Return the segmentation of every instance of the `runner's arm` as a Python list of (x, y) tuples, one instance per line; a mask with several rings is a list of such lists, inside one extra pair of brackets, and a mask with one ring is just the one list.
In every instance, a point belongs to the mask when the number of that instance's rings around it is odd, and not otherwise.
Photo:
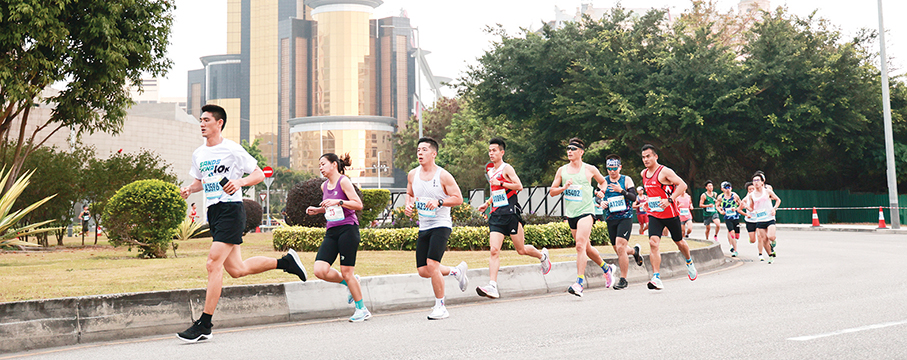
[(667, 172), (663, 171), (662, 172), (665, 176), (666, 183), (675, 185), (674, 191), (671, 196), (672, 201), (676, 202), (677, 198), (683, 194), (687, 190), (687, 186), (686, 182), (682, 179), (671, 169), (666, 168)]
[(503, 183), (499, 185), (507, 189), (519, 192), (519, 191), (524, 190), (520, 180), (514, 170), (513, 167), (508, 164), (504, 170), (504, 175), (507, 180), (511, 182), (507, 183)]
[(463, 203), (463, 198), (460, 190), (455, 180), (449, 172), (443, 171), (440, 177), (441, 184), (444, 191), (448, 196), (447, 198), (443, 199), (444, 203), (443, 206), (454, 207), (459, 205)]
[(201, 180), (199, 179), (194, 179), (194, 181), (188, 186), (181, 189), (181, 196), (185, 199), (191, 194), (202, 190), (203, 189), (203, 185)]
[(553, 197), (561, 194), (565, 190), (567, 186), (561, 187), (558, 186), (562, 184), (561, 171), (562, 168), (559, 168), (557, 171), (549, 192), (549, 196)]
[(415, 201), (414, 193), (412, 188), (414, 172), (417, 170), (413, 169), (408, 174), (408, 180), (406, 196), (406, 202), (404, 210), (405, 215), (412, 218), (413, 212), (413, 208)]
[[(341, 188), (348, 199), (343, 201), (342, 207), (353, 210), (363, 210), (363, 205), (351, 181), (346, 177), (342, 177), (340, 182)], [(335, 200), (338, 205), (340, 200)]]

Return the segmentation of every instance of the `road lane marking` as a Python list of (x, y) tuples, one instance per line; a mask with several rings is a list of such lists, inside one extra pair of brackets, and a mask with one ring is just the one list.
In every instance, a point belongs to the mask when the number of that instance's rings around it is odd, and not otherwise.
[(786, 340), (799, 341), (806, 341), (826, 337), (839, 335), (863, 331), (883, 328), (907, 324), (907, 320), (902, 320), (904, 321), (891, 322), (876, 324), (853, 328), (840, 330), (828, 333), (822, 334), (789, 338)]

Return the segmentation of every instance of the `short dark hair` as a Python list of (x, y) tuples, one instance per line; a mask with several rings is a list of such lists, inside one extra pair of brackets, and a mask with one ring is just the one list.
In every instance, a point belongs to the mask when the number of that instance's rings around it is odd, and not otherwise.
[(609, 154), (606, 158), (606, 160), (616, 159), (616, 160), (620, 161), (621, 159), (621, 157), (619, 155), (615, 154)]
[(711, 180), (706, 180), (703, 186), (706, 186), (710, 184), (713, 184), (713, 181)]
[(657, 149), (654, 145), (650, 144), (646, 144), (641, 148), (641, 152), (643, 152), (647, 150), (652, 150), (653, 153), (658, 154), (658, 150)]
[(586, 146), (584, 142), (584, 141), (577, 137), (574, 137), (568, 140), (568, 144), (575, 144), (579, 145), (580, 148), (584, 150)]
[(193, 202), (193, 204), (192, 202), (190, 206), (194, 206), (197, 204)]
[(435, 152), (439, 152), (439, 147), (438, 142), (434, 139), (430, 137), (423, 137), (418, 140), (417, 145), (417, 146), (423, 142), (429, 144), (430, 148), (432, 148)]
[(345, 167), (351, 166), (351, 159), (349, 153), (346, 153), (342, 158), (334, 153), (326, 153), (320, 157), (327, 159), (329, 162), (336, 163), (338, 168), (338, 172), (341, 174), (345, 174)]
[(222, 129), (224, 129), (227, 122), (227, 115), (225, 109), (217, 105), (211, 104), (207, 104), (202, 107), (200, 111), (210, 113), (215, 120), (223, 120)]
[(745, 189), (749, 187), (749, 186), (753, 186), (753, 183), (750, 181), (749, 181), (745, 183), (744, 187)]
[(489, 145), (498, 145), (500, 149), (501, 150), (505, 150), (506, 146), (505, 141), (502, 139), (498, 137), (494, 137), (496, 138), (492, 138), (489, 142)]
[(760, 170), (761, 171), (756, 171), (751, 178), (759, 177), (764, 183), (766, 180), (764, 173)]

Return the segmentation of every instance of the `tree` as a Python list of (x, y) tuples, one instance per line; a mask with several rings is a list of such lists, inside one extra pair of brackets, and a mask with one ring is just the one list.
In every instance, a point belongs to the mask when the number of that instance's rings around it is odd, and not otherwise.
[(245, 139), (241, 140), (241, 145), (257, 162), (258, 168), (263, 168), (268, 166), (267, 162), (267, 158), (263, 154), (259, 147), (260, 143), (260, 138), (254, 140), (251, 144)]
[(175, 184), (154, 179), (135, 181), (121, 188), (111, 199), (102, 216), (103, 222), (107, 224), (110, 241), (115, 246), (127, 245), (131, 247), (136, 246), (141, 249), (140, 258), (165, 258), (167, 249), (177, 232), (179, 225), (185, 217), (187, 204), (180, 196), (180, 189)]
[[(443, 139), (445, 138), (454, 115), (459, 112), (461, 106), (458, 100), (453, 98), (440, 98), (433, 104), (431, 108), (423, 112), (423, 136), (433, 138), (441, 144)], [(418, 166), (416, 154), (417, 143), (419, 138), (418, 119), (414, 116), (406, 121), (406, 127), (392, 136), (396, 145), (395, 150), (394, 167), (401, 169), (411, 169)]]
[[(78, 134), (100, 131), (116, 134), (120, 131), (128, 107), (132, 102), (127, 85), (140, 85), (143, 76), (160, 76), (172, 65), (166, 54), (172, 18), (173, 2), (168, 0), (115, 0), (109, 1), (69, 0), (65, 1), (8, 1), (0, 4), (0, 64), (0, 138), (7, 142), (12, 136), (15, 147), (8, 167), (14, 179), (22, 170), (26, 158), (53, 134), (65, 127)], [(30, 123), (29, 112), (39, 102), (55, 105), (50, 119), (42, 123)], [(66, 88), (57, 94), (42, 99), (41, 92), (57, 82), (67, 82)], [(0, 191), (7, 191), (11, 183)]]

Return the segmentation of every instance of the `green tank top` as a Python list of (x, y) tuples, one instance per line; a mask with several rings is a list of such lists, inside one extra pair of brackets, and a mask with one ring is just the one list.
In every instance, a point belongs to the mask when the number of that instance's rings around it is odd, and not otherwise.
[[(706, 197), (704, 203), (706, 205), (713, 205), (716, 203), (716, 199), (717, 195), (714, 197), (709, 196), (708, 193), (704, 193), (705, 197)], [(708, 207), (704, 209), (705, 214), (710, 216), (717, 213), (717, 210), (715, 206), (711, 206), (713, 207)]]
[(562, 184), (565, 184), (568, 180), (572, 180), (572, 186), (563, 192), (564, 210), (565, 217), (574, 218), (586, 214), (593, 214), (594, 210), (593, 193), (593, 188), (590, 181), (586, 177), (585, 162), (584, 166), (578, 174), (568, 174), (569, 166), (564, 166), (561, 172)]

